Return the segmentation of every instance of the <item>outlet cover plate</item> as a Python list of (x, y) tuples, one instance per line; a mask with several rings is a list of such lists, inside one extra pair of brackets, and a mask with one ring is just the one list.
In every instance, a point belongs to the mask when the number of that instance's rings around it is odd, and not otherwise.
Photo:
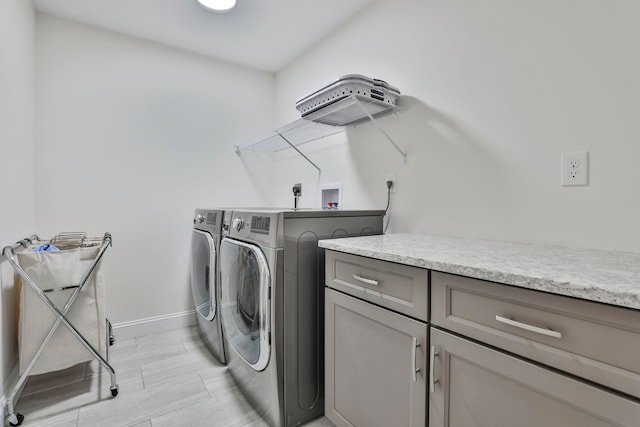
[(588, 185), (588, 173), (589, 169), (588, 158), (588, 152), (575, 152), (571, 153), (561, 153), (561, 186), (584, 186)]

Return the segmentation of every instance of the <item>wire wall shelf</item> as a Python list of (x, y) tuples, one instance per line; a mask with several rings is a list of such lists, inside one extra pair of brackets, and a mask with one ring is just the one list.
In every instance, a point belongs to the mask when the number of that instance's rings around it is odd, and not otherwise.
[(368, 121), (373, 122), (404, 159), (406, 164), (407, 156), (374, 117), (387, 114), (397, 109), (394, 105), (382, 106), (376, 103), (364, 101), (356, 96), (348, 96), (337, 101), (332, 104), (283, 126), (278, 128), (266, 136), (248, 143), (234, 146), (237, 155), (241, 155), (242, 151), (249, 150), (277, 152), (291, 147), (321, 173), (321, 169), (302, 152), (297, 147), (303, 144), (314, 141), (333, 135), (344, 132), (347, 126)]

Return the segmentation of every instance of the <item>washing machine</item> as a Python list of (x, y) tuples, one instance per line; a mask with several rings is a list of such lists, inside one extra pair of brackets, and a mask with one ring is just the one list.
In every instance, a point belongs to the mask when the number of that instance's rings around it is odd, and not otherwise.
[(231, 215), (231, 224), (221, 243), (219, 259), (221, 298), (221, 318), (227, 346), (228, 369), (239, 389), (253, 406), (270, 425), (276, 427), (298, 425), (322, 415), (324, 411), (324, 250), (316, 246), (319, 239), (378, 234), (382, 233), (384, 211), (306, 210), (234, 210)]
[(191, 289), (197, 320), (199, 334), (206, 346), (219, 362), (226, 364), (225, 346), (221, 322), (219, 298), (219, 280), (218, 259), (225, 213), (224, 209), (196, 209), (193, 221), (194, 225), (191, 242)]

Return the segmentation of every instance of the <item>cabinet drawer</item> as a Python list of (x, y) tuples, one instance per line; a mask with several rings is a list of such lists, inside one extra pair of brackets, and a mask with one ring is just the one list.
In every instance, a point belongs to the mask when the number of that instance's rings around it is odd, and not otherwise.
[(330, 287), (390, 309), (424, 321), (428, 320), (428, 270), (334, 251), (327, 251), (325, 260), (326, 264), (326, 286)]
[(472, 338), (635, 396), (640, 398), (640, 311), (561, 296), (432, 271), (432, 324), (454, 331)]
[(628, 427), (637, 426), (640, 419), (640, 402), (622, 396), (522, 359), (458, 337), (434, 328), (430, 328), (433, 364), (430, 368), (429, 385), (432, 391), (429, 395), (429, 427), (466, 427), (473, 426), (496, 427), (539, 427), (543, 426), (566, 427)]

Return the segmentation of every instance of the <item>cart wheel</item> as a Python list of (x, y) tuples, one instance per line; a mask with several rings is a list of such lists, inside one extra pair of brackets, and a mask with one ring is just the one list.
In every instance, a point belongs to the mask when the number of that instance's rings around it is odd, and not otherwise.
[(24, 419), (24, 415), (23, 415), (19, 413), (14, 413), (16, 414), (9, 414), (7, 417), (10, 426), (17, 426), (21, 425)]
[(109, 345), (112, 346), (114, 345), (115, 340), (113, 336), (110, 336), (109, 339)]
[(118, 395), (119, 389), (118, 385), (114, 386), (113, 385), (110, 389), (112, 397), (116, 397)]

